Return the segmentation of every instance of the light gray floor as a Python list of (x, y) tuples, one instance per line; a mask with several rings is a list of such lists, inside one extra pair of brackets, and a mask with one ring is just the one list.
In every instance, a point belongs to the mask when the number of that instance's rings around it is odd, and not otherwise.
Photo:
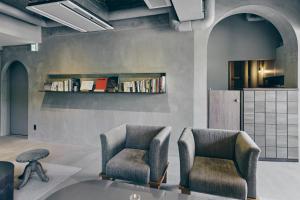
[[(34, 141), (29, 141), (25, 138), (15, 137), (9, 136), (11, 137), (0, 137), (0, 160), (14, 161), (17, 155), (26, 150), (36, 148), (46, 148), (50, 150), (50, 156), (42, 161), (45, 162), (82, 168), (82, 170), (65, 181), (43, 197), (43, 199), (55, 191), (71, 184), (86, 180), (97, 179), (100, 171), (100, 163), (101, 157), (100, 149), (101, 148), (60, 144), (52, 144)], [(271, 162), (259, 162), (258, 169), (258, 192), (261, 200), (300, 200), (300, 167), (299, 163)], [(175, 156), (170, 156), (169, 160), (170, 164), (168, 172), (168, 184), (163, 186), (164, 189), (173, 190), (177, 190), (177, 185), (179, 182), (179, 159)]]

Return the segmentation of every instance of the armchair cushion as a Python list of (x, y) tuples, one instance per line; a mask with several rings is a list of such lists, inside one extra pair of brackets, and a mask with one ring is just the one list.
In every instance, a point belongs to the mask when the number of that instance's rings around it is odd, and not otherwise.
[(189, 184), (191, 190), (200, 192), (207, 193), (224, 196), (241, 199), (246, 199), (247, 193), (247, 185), (246, 181), (240, 176), (237, 170), (233, 161), (231, 160), (215, 158), (202, 157), (196, 156), (194, 162), (192, 169), (189, 175)]
[(193, 129), (192, 131), (194, 136), (195, 144), (195, 153), (197, 156), (212, 157), (226, 159), (234, 160), (235, 156), (235, 145), (237, 136), (239, 132), (237, 131), (222, 130), (214, 129)]
[(148, 150), (150, 146), (150, 144), (152, 140), (163, 128), (164, 127), (150, 126), (145, 126), (131, 125), (127, 125), (126, 128), (126, 148)]
[(107, 176), (117, 178), (115, 179), (120, 179), (138, 182), (139, 183), (145, 184), (149, 183), (150, 177), (150, 168), (148, 164), (148, 152), (144, 150), (134, 149), (125, 148), (117, 154), (109, 161), (108, 162), (106, 166), (106, 172)]

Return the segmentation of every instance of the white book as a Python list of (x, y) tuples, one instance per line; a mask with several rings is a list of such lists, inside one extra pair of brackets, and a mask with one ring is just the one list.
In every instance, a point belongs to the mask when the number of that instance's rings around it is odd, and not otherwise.
[(69, 87), (68, 86), (68, 80), (64, 80), (64, 91), (67, 92), (68, 92)]
[(89, 91), (93, 90), (94, 81), (81, 81), (80, 91)]
[(58, 84), (55, 80), (53, 83), (52, 81), (51, 87), (51, 91), (57, 91), (58, 89)]
[(131, 86), (132, 90), (130, 91), (135, 92), (136, 92), (135, 83), (133, 80), (131, 83)]
[(160, 89), (161, 91), (159, 92), (164, 92), (162, 93), (166, 92), (166, 77), (164, 76), (163, 75), (160, 79)]
[(58, 84), (58, 90), (57, 91), (63, 92), (64, 90), (64, 85), (63, 81), (59, 81)]

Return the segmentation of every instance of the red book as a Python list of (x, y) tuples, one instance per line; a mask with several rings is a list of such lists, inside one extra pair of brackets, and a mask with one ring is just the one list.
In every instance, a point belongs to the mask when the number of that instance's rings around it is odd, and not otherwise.
[(107, 86), (107, 82), (108, 78), (100, 78), (96, 80), (95, 83), (95, 87), (94, 92), (105, 92)]

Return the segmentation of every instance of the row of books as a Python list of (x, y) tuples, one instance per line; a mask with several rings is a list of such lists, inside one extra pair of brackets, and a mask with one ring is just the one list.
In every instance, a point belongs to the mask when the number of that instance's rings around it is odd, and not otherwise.
[(147, 93), (164, 93), (166, 90), (165, 83), (166, 79), (164, 75), (163, 77), (158, 78), (130, 81), (126, 81), (119, 84), (119, 77), (100, 78), (93, 80), (77, 79), (73, 78), (69, 79), (55, 80), (49, 81), (44, 84), (44, 90), (47, 91), (71, 92), (87, 92), (91, 91), (96, 92), (124, 92)]
[(74, 92), (79, 91), (80, 83), (80, 79), (75, 79), (74, 78), (70, 79), (59, 80), (51, 81), (47, 81), (44, 85), (44, 90), (47, 91), (51, 91), (68, 92)]
[(152, 79), (140, 80), (132, 81), (128, 81), (120, 83), (119, 87), (119, 91), (124, 92), (143, 93), (162, 93), (166, 92), (166, 88), (165, 83), (166, 79), (165, 76), (163, 76), (161, 77)]

